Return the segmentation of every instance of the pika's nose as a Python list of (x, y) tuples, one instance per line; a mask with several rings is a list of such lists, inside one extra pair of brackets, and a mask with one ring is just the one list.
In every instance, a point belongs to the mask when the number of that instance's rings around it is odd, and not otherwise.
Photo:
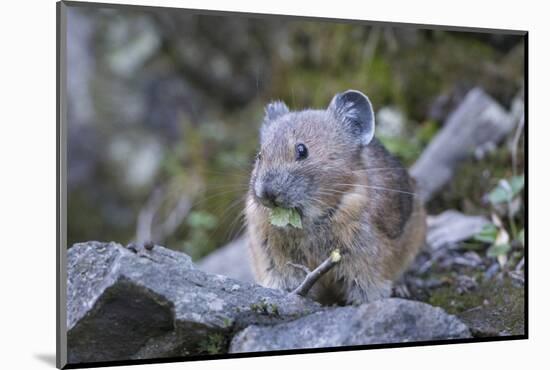
[(281, 196), (280, 198), (281, 193), (268, 184), (264, 184), (258, 197), (261, 203), (267, 207), (271, 208), (280, 205), (281, 201)]

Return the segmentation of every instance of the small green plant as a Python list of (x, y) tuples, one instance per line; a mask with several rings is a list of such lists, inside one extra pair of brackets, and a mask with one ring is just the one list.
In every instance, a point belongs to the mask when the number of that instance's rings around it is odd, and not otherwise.
[(279, 310), (277, 305), (272, 303), (268, 303), (264, 300), (262, 299), (261, 301), (257, 303), (253, 303), (250, 305), (250, 309), (255, 312), (262, 314), (270, 315), (279, 316)]
[(224, 352), (224, 348), (226, 343), (226, 341), (223, 335), (218, 333), (214, 333), (216, 334), (211, 334), (199, 344), (199, 350), (206, 353), (211, 354), (219, 354)]
[(230, 318), (226, 317), (224, 317), (223, 320), (223, 326), (226, 328), (228, 328), (232, 326), (234, 320)]
[(523, 190), (524, 186), (524, 175), (519, 176), (515, 176), (507, 180), (505, 179), (500, 180), (499, 184), (488, 194), (488, 198), (491, 204), (496, 205), (502, 203), (509, 203)]
[[(519, 176), (515, 176), (509, 179), (502, 179), (494, 189), (487, 194), (487, 198), (492, 208), (491, 223), (486, 225), (474, 238), (475, 241), (490, 245), (486, 252), (489, 257), (496, 258), (502, 268), (506, 265), (514, 241), (522, 247), (524, 246), (524, 232), (522, 228), (518, 233), (516, 223), (516, 216), (522, 205), (521, 193), (524, 187), (524, 175)], [(507, 224), (502, 221), (501, 217), (507, 217)]]

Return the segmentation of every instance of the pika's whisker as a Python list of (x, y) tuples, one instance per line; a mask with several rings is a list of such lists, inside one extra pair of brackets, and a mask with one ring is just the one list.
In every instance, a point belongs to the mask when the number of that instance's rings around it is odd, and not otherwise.
[(390, 170), (407, 171), (409, 171), (405, 168), (401, 167), (374, 167), (372, 168), (367, 168), (355, 170), (350, 171), (354, 173), (359, 172), (378, 171)]
[(195, 207), (202, 204), (207, 201), (224, 195), (228, 195), (238, 193), (246, 193), (246, 189), (232, 189), (234, 190), (229, 190), (209, 195), (210, 196), (202, 197), (193, 203), (191, 207)]
[[(217, 217), (218, 221), (217, 225), (213, 231), (208, 235), (206, 241), (208, 245), (212, 239), (213, 235), (217, 234), (224, 223), (225, 218), (229, 216), (231, 210), (236, 209), (234, 208), (240, 205), (240, 204), (245, 202), (245, 197), (244, 195), (239, 197), (230, 203), (230, 205)], [(215, 211), (216, 213), (219, 209), (219, 206)], [(224, 238), (227, 236), (225, 234)], [(232, 221), (235, 222), (235, 220)], [(232, 225), (231, 223), (230, 226)]]
[(355, 187), (366, 188), (375, 190), (379, 190), (388, 191), (406, 194), (417, 196), (417, 193), (401, 190), (397, 189), (393, 189), (384, 187), (371, 185), (353, 184), (334, 184), (332, 185), (339, 186), (351, 186)]

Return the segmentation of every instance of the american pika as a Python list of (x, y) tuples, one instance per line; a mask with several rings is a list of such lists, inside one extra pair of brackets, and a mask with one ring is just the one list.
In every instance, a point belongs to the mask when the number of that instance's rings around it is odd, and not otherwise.
[[(308, 295), (324, 304), (344, 304), (368, 302), (390, 296), (393, 282), (398, 278), (424, 244), (426, 227), (424, 207), (415, 194), (415, 183), (406, 170), (395, 157), (390, 154), (374, 136), (375, 126), (374, 114), (369, 98), (359, 91), (349, 90), (334, 96), (327, 109), (292, 111), (281, 101), (267, 104), (260, 132), (261, 149), (257, 156), (250, 180), (245, 213), (254, 273), (258, 282), (265, 286), (289, 291), (297, 287), (306, 273), (292, 264), (314, 269), (336, 248), (341, 249), (342, 261), (319, 280)], [(273, 226), (268, 219), (272, 207), (293, 208), (301, 215), (302, 228)]]

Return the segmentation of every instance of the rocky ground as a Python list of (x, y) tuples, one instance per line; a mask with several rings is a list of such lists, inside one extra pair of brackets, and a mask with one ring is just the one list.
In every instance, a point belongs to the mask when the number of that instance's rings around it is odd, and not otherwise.
[(86, 242), (74, 245), (68, 252), (68, 287), (67, 292), (68, 362), (72, 364), (93, 362), (276, 350), (328, 347), (450, 339), (471, 338), (471, 333), (467, 325), (457, 317), (429, 304), (405, 299), (393, 298), (358, 306), (324, 307), (309, 299), (199, 270), (187, 255), (159, 246), (148, 248), (125, 247), (115, 243)]

